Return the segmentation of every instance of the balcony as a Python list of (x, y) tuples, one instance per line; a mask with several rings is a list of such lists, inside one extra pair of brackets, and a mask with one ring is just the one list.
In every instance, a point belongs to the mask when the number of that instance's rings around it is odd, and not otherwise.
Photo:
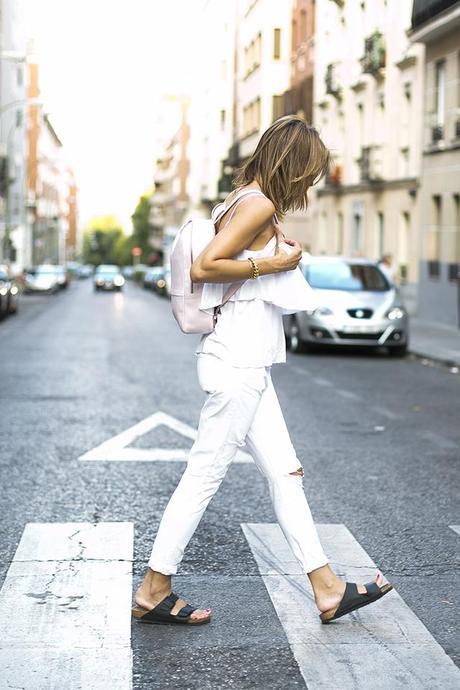
[(372, 35), (365, 39), (364, 55), (360, 60), (363, 72), (375, 76), (379, 76), (386, 63), (386, 52), (383, 34), (376, 30)]
[(277, 97), (273, 104), (273, 119), (286, 115), (296, 114), (302, 112), (305, 119), (310, 123), (312, 119), (313, 99), (313, 78), (310, 76), (302, 80), (298, 85), (294, 86), (283, 94)]
[(330, 168), (325, 177), (325, 184), (329, 187), (337, 188), (341, 186), (342, 182), (342, 166), (339, 164), (332, 164)]
[(369, 183), (382, 181), (382, 170), (381, 147), (374, 145), (374, 146), (361, 147), (361, 156), (357, 159), (360, 171), (360, 181)]
[(337, 67), (333, 62), (327, 65), (325, 77), (325, 83), (326, 93), (331, 95), (337, 98), (340, 98), (342, 94), (342, 90), (338, 81), (337, 74)]
[(443, 140), (444, 138), (444, 128), (442, 124), (434, 125), (431, 129), (431, 141), (432, 143), (436, 143)]

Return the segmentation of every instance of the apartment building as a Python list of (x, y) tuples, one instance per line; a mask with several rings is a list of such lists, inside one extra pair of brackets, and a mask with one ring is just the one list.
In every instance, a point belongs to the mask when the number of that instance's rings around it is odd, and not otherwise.
[(31, 252), (30, 263), (64, 263), (66, 259), (66, 241), (69, 225), (69, 209), (68, 205), (69, 187), (69, 179), (66, 172), (67, 168), (62, 142), (54, 128), (49, 115), (43, 112), (43, 108), (35, 103), (35, 99), (40, 95), (39, 82), (39, 66), (31, 60), (28, 65), (28, 79), (29, 97), (27, 138), (28, 148), (27, 171), (27, 223), (31, 230)]
[(398, 280), (408, 308), (413, 312), (416, 307), (416, 287), (418, 276), (417, 252), (420, 220), (419, 187), (422, 133), (421, 120), (424, 46), (411, 43), (407, 36), (411, 21), (411, 0), (379, 0), (356, 2), (337, 0), (319, 0), (316, 4), (314, 87), (314, 123), (333, 156), (330, 174), (315, 189), (308, 220), (307, 244), (313, 253), (345, 253), (378, 259), (385, 253), (392, 254), (397, 268)]
[(419, 261), (418, 313), (421, 318), (460, 328), (460, 2), (453, 0), (414, 0), (410, 40), (416, 45), (423, 45), (425, 50), (423, 106), (422, 117), (423, 122), (422, 159), (419, 196), (420, 210), (420, 231), (418, 251)]
[(226, 195), (231, 183), (232, 168), (223, 169), (222, 164), (237, 134), (237, 111), (236, 107), (238, 86), (236, 78), (238, 35), (238, 2), (233, 0), (223, 3), (219, 0), (205, 0), (202, 4), (198, 22), (200, 33), (197, 42), (197, 51), (196, 80), (189, 110), (190, 133), (189, 148), (190, 172), (189, 179), (190, 211), (197, 214), (207, 213), (219, 197)]
[(151, 245), (159, 260), (163, 259), (167, 253), (172, 240), (181, 224), (184, 214), (189, 206), (188, 182), (189, 172), (188, 144), (190, 133), (188, 121), (189, 98), (186, 94), (165, 94), (161, 99), (157, 110), (156, 127), (156, 143), (157, 155), (154, 167), (154, 189), (151, 199), (151, 207), (150, 220), (152, 228)]
[(27, 92), (26, 43), (24, 25), (24, 0), (0, 0), (0, 194), (0, 263), (9, 263), (14, 271), (18, 271), (31, 260), (31, 245), (30, 230), (27, 225), (25, 210), (26, 178), (26, 104)]

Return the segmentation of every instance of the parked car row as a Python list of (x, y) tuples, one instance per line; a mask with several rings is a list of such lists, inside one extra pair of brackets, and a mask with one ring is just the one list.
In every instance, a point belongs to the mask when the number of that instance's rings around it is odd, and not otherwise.
[(0, 320), (11, 314), (15, 314), (18, 308), (17, 299), (19, 290), (14, 278), (11, 274), (7, 266), (0, 265)]
[(121, 291), (125, 283), (125, 279), (121, 271), (119, 266), (112, 264), (102, 264), (97, 266), (94, 273), (93, 281), (94, 291), (107, 290), (112, 290)]
[(55, 293), (68, 287), (71, 281), (71, 275), (65, 266), (61, 265), (47, 264), (43, 264), (25, 270), (23, 276), (23, 288), (25, 293), (37, 292), (44, 293)]
[(287, 347), (296, 352), (312, 350), (324, 345), (372, 347), (387, 347), (389, 355), (401, 357), (407, 353), (409, 338), (409, 318), (400, 298), (397, 287), (389, 281), (377, 264), (367, 259), (324, 256), (311, 256), (305, 252), (299, 265), (307, 282), (312, 289), (318, 305), (312, 309), (283, 317)]
[(148, 289), (158, 293), (158, 294), (170, 297), (170, 268), (167, 266), (156, 266), (148, 269), (144, 274), (142, 282), (144, 289)]

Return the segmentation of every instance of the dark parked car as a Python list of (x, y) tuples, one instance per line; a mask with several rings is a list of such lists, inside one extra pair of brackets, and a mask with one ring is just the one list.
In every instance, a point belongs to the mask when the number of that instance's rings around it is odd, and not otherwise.
[(0, 318), (3, 318), (9, 314), (14, 314), (17, 310), (17, 304), (18, 288), (13, 277), (10, 272), (7, 266), (0, 265)]
[(125, 281), (120, 269), (117, 265), (101, 264), (96, 269), (94, 276), (94, 291), (105, 290), (114, 290), (121, 291)]
[(163, 268), (159, 266), (150, 268), (144, 275), (143, 282), (143, 287), (146, 289), (150, 289), (157, 292), (161, 293), (164, 291), (165, 283), (164, 276), (164, 272)]

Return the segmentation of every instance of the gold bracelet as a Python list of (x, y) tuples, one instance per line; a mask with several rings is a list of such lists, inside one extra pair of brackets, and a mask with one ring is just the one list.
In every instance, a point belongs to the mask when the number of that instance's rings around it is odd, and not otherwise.
[(260, 274), (258, 265), (252, 257), (248, 257), (248, 259), (251, 264), (251, 278), (254, 279), (258, 278)]

